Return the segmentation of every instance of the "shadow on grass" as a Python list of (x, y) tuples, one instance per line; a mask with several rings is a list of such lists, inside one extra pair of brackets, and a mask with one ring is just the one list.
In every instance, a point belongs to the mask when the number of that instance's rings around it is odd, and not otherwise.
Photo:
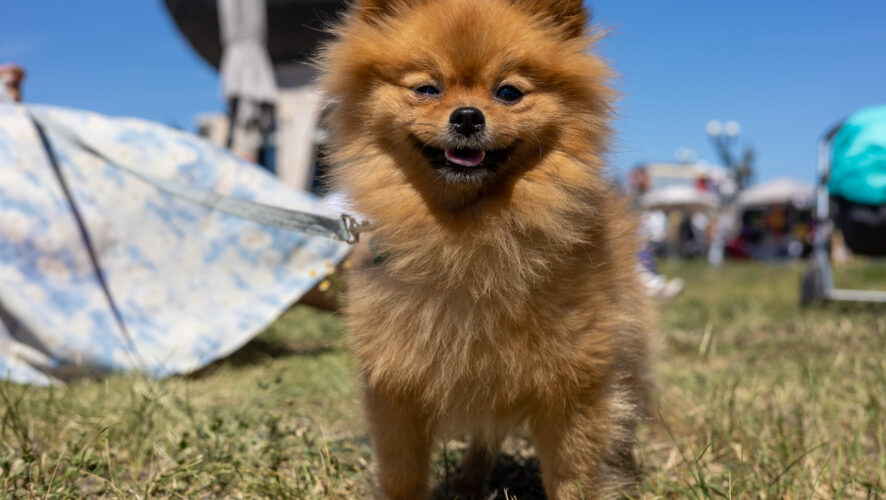
[(340, 350), (340, 346), (333, 343), (320, 343), (304, 346), (299, 346), (277, 341), (270, 341), (259, 338), (255, 338), (227, 357), (218, 360), (186, 376), (192, 379), (199, 379), (212, 374), (222, 367), (235, 368), (258, 365), (277, 359), (295, 356), (303, 356), (314, 357)]
[[(538, 459), (501, 454), (499, 457), (487, 483), (484, 495), (479, 500), (486, 500), (490, 499), (501, 500), (506, 499), (505, 492), (507, 492), (507, 498), (523, 500), (546, 500), (544, 491)], [(449, 491), (445, 484), (441, 484), (435, 489), (433, 500), (470, 500)]]
[(541, 473), (538, 461), (534, 458), (527, 459), (506, 455), (502, 455), (498, 460), (491, 476), (488, 486), (490, 490), (502, 492), (495, 498), (504, 498), (503, 490), (507, 490), (508, 494), (521, 500), (542, 500), (546, 498), (541, 478)]

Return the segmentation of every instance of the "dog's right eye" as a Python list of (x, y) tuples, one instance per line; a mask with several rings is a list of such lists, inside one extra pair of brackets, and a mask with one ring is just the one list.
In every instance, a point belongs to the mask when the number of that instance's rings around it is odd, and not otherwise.
[(429, 96), (439, 96), (441, 93), (440, 89), (432, 85), (422, 85), (412, 90), (418, 94)]
[(497, 90), (496, 94), (496, 98), (506, 103), (515, 103), (523, 97), (524, 93), (512, 85), (504, 85)]

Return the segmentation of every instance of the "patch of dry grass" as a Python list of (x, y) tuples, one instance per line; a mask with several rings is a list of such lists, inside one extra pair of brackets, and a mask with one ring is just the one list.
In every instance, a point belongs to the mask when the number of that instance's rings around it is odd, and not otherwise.
[[(640, 453), (648, 472), (644, 496), (693, 497), (838, 498), (871, 498), (886, 495), (886, 346), (886, 309), (881, 307), (832, 305), (822, 309), (805, 311), (798, 308), (798, 267), (776, 267), (753, 264), (733, 264), (719, 271), (697, 265), (667, 267), (669, 273), (684, 274), (691, 282), (682, 298), (663, 309), (662, 334), (655, 368), (659, 413), (642, 432)], [(850, 270), (838, 270), (842, 283), (886, 286), (886, 269), (874, 263), (862, 262)]]
[[(41, 389), (0, 383), (0, 495), (4, 498), (372, 498), (374, 485), (370, 451), (359, 403), (359, 387), (337, 318), (301, 307), (293, 309), (243, 351), (192, 376), (153, 381), (122, 375), (102, 381), (81, 381), (63, 388)], [(646, 473), (641, 498), (836, 498), (877, 498), (886, 495), (886, 310), (863, 306), (834, 306), (802, 312), (797, 304), (800, 267), (734, 263), (715, 271), (699, 263), (665, 265), (667, 273), (687, 278), (687, 292), (663, 308), (655, 365), (657, 411), (641, 429), (638, 453)], [(492, 480), (499, 498), (541, 499), (530, 445), (519, 437), (510, 442)], [(886, 268), (862, 262), (841, 278), (844, 282), (886, 285)], [(434, 474), (442, 481), (451, 474), (464, 443), (450, 442), (439, 452)]]

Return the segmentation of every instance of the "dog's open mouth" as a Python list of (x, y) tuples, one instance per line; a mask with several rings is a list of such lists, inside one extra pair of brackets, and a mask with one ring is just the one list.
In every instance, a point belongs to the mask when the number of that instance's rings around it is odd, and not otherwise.
[(416, 146), (429, 163), (447, 182), (468, 183), (475, 183), (493, 176), (499, 169), (502, 162), (507, 159), (512, 148), (495, 150), (450, 148), (444, 149), (436, 148), (426, 144), (414, 137)]

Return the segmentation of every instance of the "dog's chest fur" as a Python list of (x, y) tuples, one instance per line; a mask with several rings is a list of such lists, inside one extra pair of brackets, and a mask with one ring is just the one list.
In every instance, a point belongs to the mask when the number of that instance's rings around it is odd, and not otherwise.
[[(422, 401), (441, 419), (474, 420), (479, 416), (496, 420), (519, 420), (519, 415), (536, 407), (557, 404), (570, 397), (600, 367), (612, 363), (613, 352), (588, 346), (589, 338), (612, 334), (595, 331), (607, 314), (584, 306), (601, 300), (593, 297), (609, 281), (604, 264), (597, 284), (577, 281), (571, 269), (596, 265), (587, 248), (577, 247), (554, 258), (539, 240), (513, 238), (510, 249), (485, 248), (475, 243), (461, 250), (467, 260), (445, 261), (447, 254), (458, 253), (458, 249), (426, 246), (424, 255), (412, 255), (407, 280), (396, 275), (397, 261), (370, 262), (351, 276), (348, 310), (353, 346), (367, 384), (387, 392), (407, 394)], [(428, 269), (443, 270), (440, 275), (421, 275), (426, 264)], [(601, 348), (610, 343), (601, 337)], [(495, 241), (508, 241), (496, 234)]]

